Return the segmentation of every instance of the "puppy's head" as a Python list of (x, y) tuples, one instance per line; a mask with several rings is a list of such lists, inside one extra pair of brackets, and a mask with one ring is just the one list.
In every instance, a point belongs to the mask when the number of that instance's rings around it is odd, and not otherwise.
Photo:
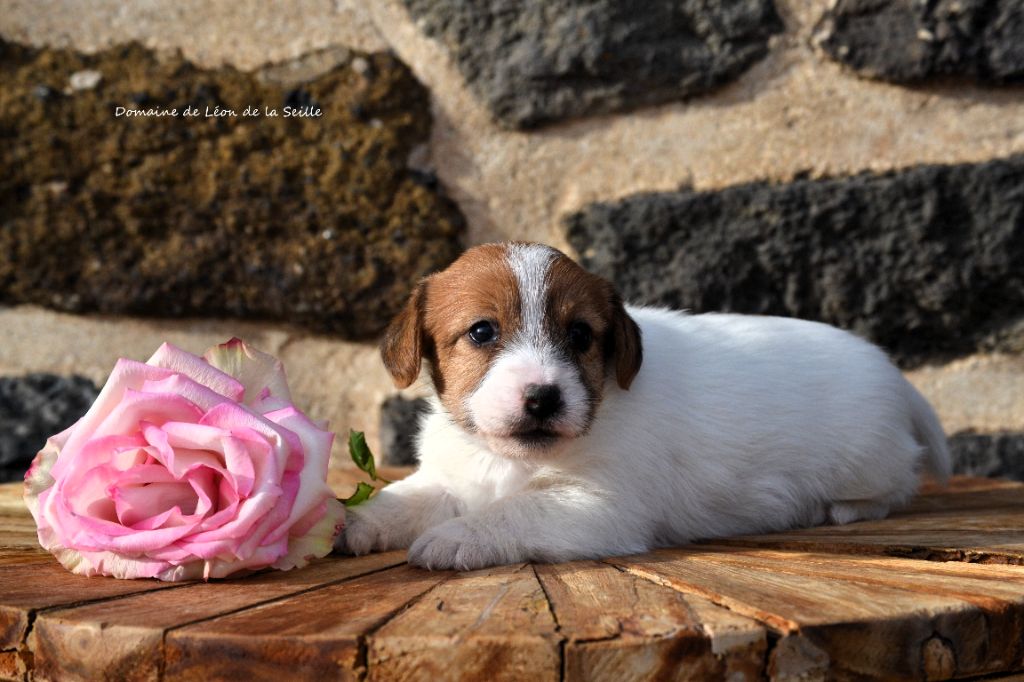
[(483, 245), (469, 250), (447, 269), (420, 281), (406, 306), (389, 326), (382, 344), (383, 362), (400, 388), (410, 385), (417, 377), (424, 357), (441, 401), (461, 427), (484, 438), (493, 452), (512, 457), (552, 454), (570, 440), (586, 433), (602, 398), (606, 379), (612, 376), (620, 388), (627, 389), (641, 366), (642, 356), (640, 332), (610, 282), (587, 272), (554, 248), (536, 244), (512, 243)]

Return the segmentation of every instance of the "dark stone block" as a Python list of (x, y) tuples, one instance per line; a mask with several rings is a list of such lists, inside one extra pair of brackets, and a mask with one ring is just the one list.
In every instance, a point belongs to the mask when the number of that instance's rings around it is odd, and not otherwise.
[(950, 437), (949, 442), (955, 473), (977, 476), (1008, 478), (1024, 482), (1024, 433), (1016, 432), (1005, 432), (990, 434), (979, 434), (968, 432), (963, 432)]
[(1003, 83), (1024, 80), (1024, 4), (1019, 0), (942, 0), (927, 2), (916, 0), (839, 0), (824, 16), (818, 28), (818, 40), (825, 51), (834, 59), (869, 77), (896, 82), (918, 82), (932, 77), (961, 76), (984, 82)]
[[(315, 329), (362, 339), (377, 334), (400, 308), (417, 278), (447, 265), (458, 255), (464, 222), (455, 205), (405, 165), (412, 150), (428, 140), (431, 119), (428, 93), (403, 64), (389, 54), (335, 56), (334, 66), (299, 83), (285, 83), (280, 75), (295, 72), (281, 64), (257, 73), (200, 69), (177, 56), (163, 57), (132, 43), (91, 55), (66, 50), (34, 49), (0, 41), (0, 298), (0, 303), (35, 303), (69, 311), (148, 315), (262, 318), (294, 321)], [(87, 68), (103, 74), (97, 86), (77, 91), (66, 89), (71, 75)], [(116, 107), (178, 111), (176, 116), (114, 116)], [(321, 108), (320, 118), (285, 117), (284, 106)], [(233, 118), (206, 117), (206, 107), (235, 110)], [(182, 115), (188, 105), (199, 108), (199, 117)], [(278, 117), (263, 115), (264, 107), (277, 110)], [(242, 115), (251, 105), (260, 116)]]
[(636, 4), (622, 0), (527, 0), (520, 2), (468, 2), (460, 0), (404, 0), (418, 26), (447, 47), (471, 88), (500, 122), (509, 127), (528, 128), (552, 121), (594, 113), (620, 111), (677, 100), (699, 94), (731, 80), (766, 55), (770, 36), (784, 29), (771, 0), (732, 0), (710, 3), (700, 0)]
[(407, 399), (398, 395), (387, 398), (382, 404), (380, 411), (380, 437), (384, 463), (393, 466), (409, 466), (417, 464), (416, 440), (419, 432), (421, 419), (429, 410), (429, 402), (425, 399)]
[(595, 204), (566, 219), (568, 237), (585, 267), (612, 280), (627, 300), (701, 312), (720, 311), (790, 316), (824, 321), (854, 331), (880, 344), (906, 367), (928, 358), (968, 353), (1023, 316), (1024, 305), (1024, 155), (974, 165), (922, 166), (896, 172), (823, 180), (799, 180), (783, 185), (753, 183), (711, 192), (688, 191), (637, 195), (615, 203)]
[(89, 408), (100, 390), (88, 379), (77, 375), (67, 378), (49, 374), (36, 373), (20, 377), (0, 377), (0, 482), (21, 480), (33, 459), (49, 437), (63, 431), (77, 421)]

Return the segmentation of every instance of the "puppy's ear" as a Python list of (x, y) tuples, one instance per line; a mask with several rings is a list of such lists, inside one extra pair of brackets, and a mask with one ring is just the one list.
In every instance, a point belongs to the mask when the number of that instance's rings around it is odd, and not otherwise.
[(383, 362), (398, 388), (406, 388), (414, 382), (420, 373), (424, 341), (423, 323), (426, 294), (426, 279), (417, 284), (404, 308), (391, 322), (385, 332), (380, 348)]
[(621, 299), (616, 293), (613, 299), (613, 311), (610, 330), (612, 337), (612, 358), (614, 365), (617, 383), (623, 389), (628, 390), (641, 366), (643, 358), (641, 332), (639, 327), (626, 311)]

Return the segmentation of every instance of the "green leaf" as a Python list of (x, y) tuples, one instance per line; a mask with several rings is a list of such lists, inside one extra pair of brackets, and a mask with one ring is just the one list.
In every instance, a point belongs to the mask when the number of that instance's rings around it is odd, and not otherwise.
[(344, 505), (347, 507), (352, 507), (362, 503), (368, 499), (375, 489), (373, 486), (363, 482), (358, 482), (356, 490), (350, 497), (343, 500)]
[(348, 445), (350, 455), (353, 461), (359, 469), (367, 473), (373, 481), (377, 479), (374, 457), (366, 442), (365, 436), (363, 432), (350, 429)]
[(350, 429), (349, 441), (348, 444), (350, 456), (358, 468), (368, 474), (371, 480), (387, 484), (392, 482), (378, 475), (376, 469), (374, 455), (367, 445), (364, 433)]

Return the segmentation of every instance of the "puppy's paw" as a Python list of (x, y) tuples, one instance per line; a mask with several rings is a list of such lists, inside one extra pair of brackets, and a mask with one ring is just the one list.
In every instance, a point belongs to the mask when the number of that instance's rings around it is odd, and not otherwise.
[(359, 555), (366, 554), (372, 551), (386, 549), (386, 534), (384, 528), (370, 516), (364, 516), (349, 509), (347, 514), (345, 527), (335, 540), (333, 549), (339, 553)]
[(828, 515), (832, 524), (843, 525), (863, 520), (867, 521), (880, 520), (886, 518), (889, 512), (889, 505), (882, 502), (867, 500), (853, 500), (855, 501), (835, 502), (830, 505)]
[(472, 570), (521, 560), (512, 556), (508, 548), (502, 547), (461, 518), (456, 518), (429, 529), (413, 542), (408, 553), (408, 560), (411, 564), (429, 569), (439, 569)]

